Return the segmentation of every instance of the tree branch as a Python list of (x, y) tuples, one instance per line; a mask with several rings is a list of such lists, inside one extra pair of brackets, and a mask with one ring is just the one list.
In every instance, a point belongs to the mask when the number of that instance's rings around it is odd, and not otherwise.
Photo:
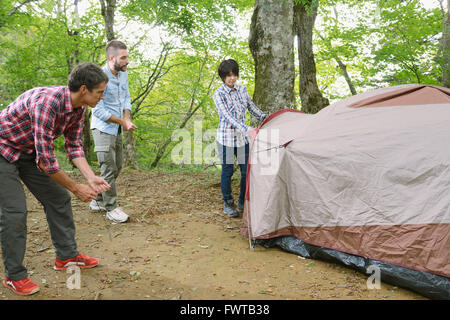
[(27, 4), (33, 2), (38, 1), (40, 0), (25, 0), (21, 2), (20, 2), (18, 6), (14, 7), (6, 16), (4, 20), (0, 22), (0, 28), (4, 27), (5, 23), (6, 25), (6, 20), (15, 14), (16, 14), (16, 12), (20, 10), (21, 7)]

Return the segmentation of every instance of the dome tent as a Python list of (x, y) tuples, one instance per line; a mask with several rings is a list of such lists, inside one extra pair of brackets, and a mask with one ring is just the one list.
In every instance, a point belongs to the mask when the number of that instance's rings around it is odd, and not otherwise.
[(436, 86), (416, 85), (403, 85), (370, 91), (339, 101), (312, 115), (289, 109), (279, 110), (263, 122), (251, 147), (247, 177), (247, 188), (245, 209), (240, 233), (265, 246), (277, 246), (303, 256), (342, 263), (363, 272), (372, 264), (380, 268), (382, 281), (410, 289), (430, 298), (450, 299), (450, 89)]

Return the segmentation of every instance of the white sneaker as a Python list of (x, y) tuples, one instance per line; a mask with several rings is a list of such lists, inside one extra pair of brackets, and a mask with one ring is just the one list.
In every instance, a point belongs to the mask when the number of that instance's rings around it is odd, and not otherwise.
[(119, 207), (118, 207), (111, 211), (108, 211), (106, 215), (106, 218), (112, 221), (120, 223), (125, 222), (128, 220), (129, 216)]
[(106, 211), (106, 209), (103, 205), (102, 202), (99, 202), (95, 200), (93, 200), (90, 202), (89, 209), (95, 211), (99, 211), (103, 210)]

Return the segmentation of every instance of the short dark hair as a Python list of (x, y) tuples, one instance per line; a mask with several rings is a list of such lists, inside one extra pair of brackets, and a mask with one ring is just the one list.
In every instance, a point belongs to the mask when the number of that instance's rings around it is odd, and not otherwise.
[(90, 91), (97, 87), (103, 82), (108, 82), (108, 77), (104, 71), (100, 67), (93, 63), (89, 62), (83, 62), (74, 67), (68, 77), (68, 86), (71, 92), (77, 92), (82, 85), (86, 85), (87, 89)]
[(107, 57), (112, 56), (116, 56), (118, 50), (121, 49), (127, 50), (127, 46), (121, 41), (117, 40), (111, 40), (106, 46), (106, 53)]
[(229, 76), (230, 72), (231, 72), (237, 76), (239, 76), (239, 66), (237, 62), (232, 59), (228, 59), (221, 62), (218, 68), (218, 73), (223, 82), (228, 74)]

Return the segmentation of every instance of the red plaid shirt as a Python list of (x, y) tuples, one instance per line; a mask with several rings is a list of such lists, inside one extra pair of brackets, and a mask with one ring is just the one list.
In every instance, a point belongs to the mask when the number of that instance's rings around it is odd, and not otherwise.
[(36, 152), (36, 165), (40, 160), (48, 173), (56, 173), (61, 169), (54, 153), (54, 139), (64, 134), (65, 140), (65, 149), (70, 160), (79, 157), (84, 157), (82, 138), (84, 116), (86, 107), (82, 107), (73, 109), (70, 96), (70, 92), (67, 86), (51, 86), (34, 88), (22, 94), (5, 109), (0, 112), (0, 155), (11, 163), (17, 161), (22, 153), (31, 154)]

